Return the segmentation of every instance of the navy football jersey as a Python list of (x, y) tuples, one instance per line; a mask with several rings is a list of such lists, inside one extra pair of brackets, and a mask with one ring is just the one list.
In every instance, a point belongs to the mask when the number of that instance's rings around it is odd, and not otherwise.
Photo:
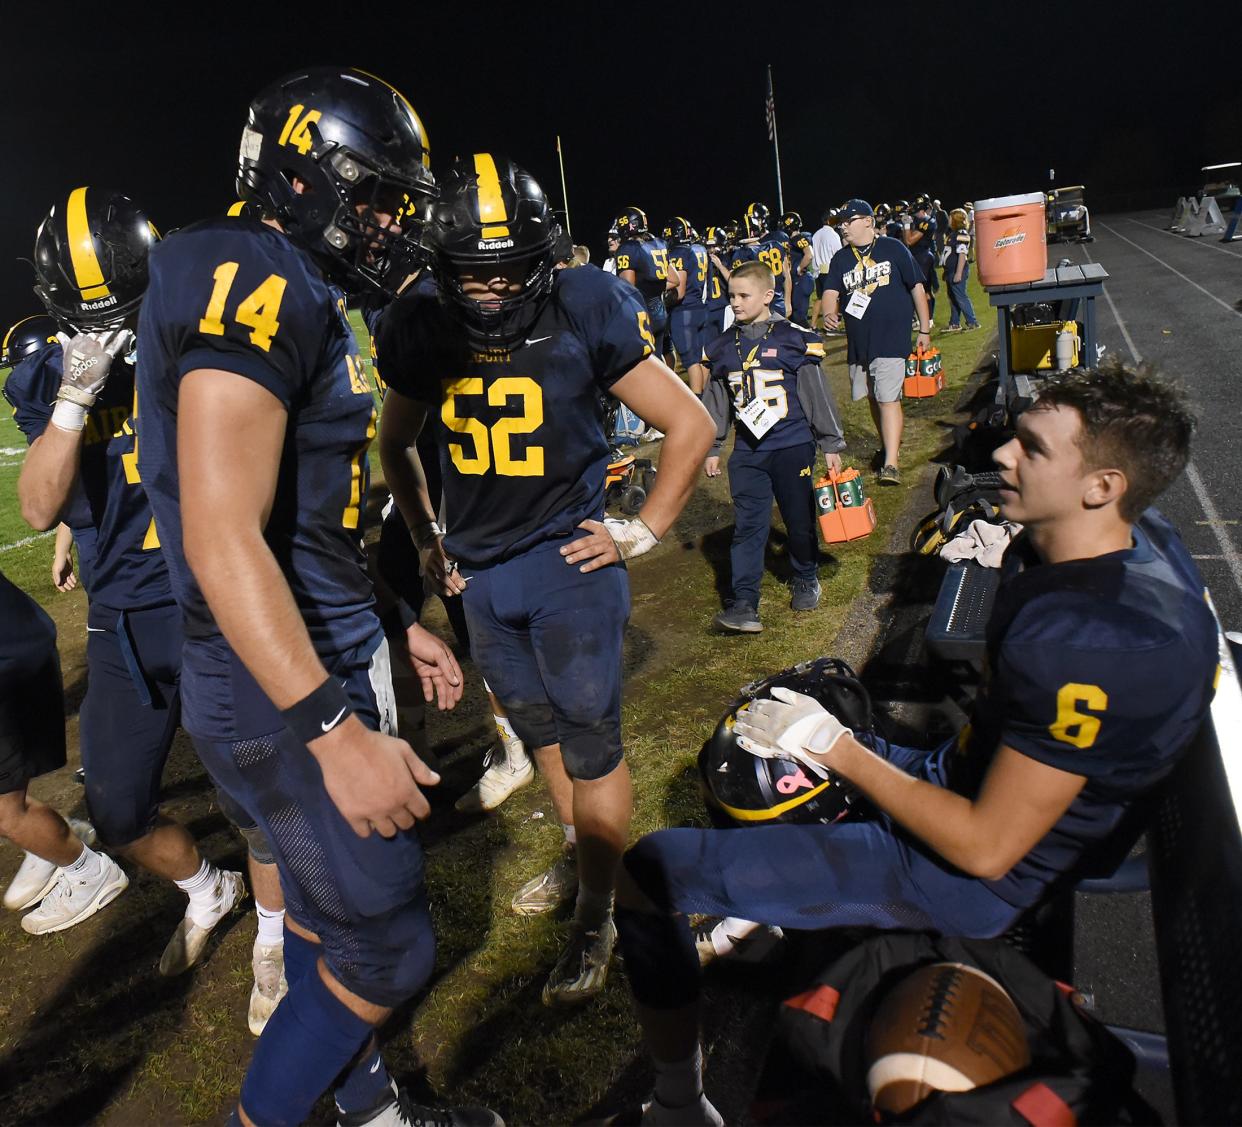
[(709, 260), (705, 247), (696, 243), (673, 244), (668, 253), (669, 261), (677, 269), (686, 273), (687, 278), (685, 293), (681, 305), (703, 305), (709, 267)]
[(782, 316), (786, 314), (783, 280), (783, 272), (785, 264), (788, 260), (787, 239), (782, 232), (773, 233), (769, 232), (756, 243), (739, 245), (734, 251), (730, 265), (730, 270), (735, 269), (745, 261), (758, 260), (771, 270), (775, 278), (774, 297), (770, 307), (773, 312)]
[(447, 523), (446, 553), (464, 564), (485, 565), (513, 557), (549, 539), (571, 535), (583, 519), (602, 519), (604, 479), (610, 451), (605, 434), (601, 394), (655, 350), (650, 318), (631, 286), (600, 270), (570, 269), (557, 272), (551, 295), (523, 341), (510, 351), (474, 352), (451, 306), (418, 294), (398, 299), (382, 318), (377, 357), (390, 387), (431, 409), (442, 421), (440, 456)]
[(929, 214), (922, 217), (914, 216), (912, 222), (912, 231), (917, 232), (922, 236), (916, 244), (909, 248), (917, 264), (925, 274), (933, 267), (936, 253), (935, 238), (937, 227), (936, 220)]
[(636, 276), (634, 285), (642, 296), (651, 319), (653, 329), (658, 331), (664, 328), (667, 321), (667, 315), (663, 300), (667, 288), (668, 272), (668, 251), (665, 242), (658, 238), (627, 240), (620, 245), (616, 257), (616, 271), (633, 270)]
[[(108, 607), (130, 610), (172, 603), (172, 593), (151, 509), (138, 474), (134, 367), (122, 357), (112, 363), (106, 385), (86, 417), (78, 483), (60, 516), (78, 540), (82, 580), (91, 601)], [(3, 392), (14, 408), (14, 418), (29, 444), (42, 435), (50, 421), (62, 375), (62, 352), (60, 344), (48, 344), (13, 368)]]
[(377, 623), (360, 535), (368, 474), (367, 449), (377, 430), (374, 402), (341, 291), (326, 281), (312, 259), (275, 228), (249, 218), (224, 218), (187, 227), (160, 243), (150, 255), (150, 284), (140, 319), (138, 381), (143, 427), (139, 463), (164, 541), (175, 594), (184, 614), (187, 637), (183, 671), (186, 729), (203, 738), (230, 739), (241, 736), (231, 712), (231, 654), (187, 565), (183, 551), (176, 448), (177, 407), (180, 379), (193, 370), (214, 369), (238, 374), (262, 386), (286, 408), (289, 418), (273, 506), (264, 535), (283, 571), (318, 655), (330, 671), (375, 635)]
[[(708, 311), (722, 310), (729, 305), (728, 297), (727, 282), (709, 255), (708, 264), (708, 276), (705, 283), (704, 292), (704, 302)], [(729, 263), (730, 255), (722, 251), (718, 254), (723, 263)]]
[[(811, 236), (804, 232), (800, 231), (789, 237), (788, 249), (795, 282), (797, 278), (797, 271), (807, 251), (812, 250), (812, 243)], [(812, 273), (814, 268), (813, 258), (807, 264), (807, 273)]]
[(951, 788), (973, 798), (996, 751), (1002, 743), (1031, 758), (1088, 780), (1066, 813), (1026, 857), (992, 886), (1005, 900), (1018, 905), (1033, 904), (1049, 881), (1072, 867), (1087, 846), (1111, 833), (1134, 798), (1168, 774), (1195, 734), (1211, 702), (1218, 669), (1217, 629), (1200, 575), (1170, 523), (1153, 508), (1134, 527), (1132, 548), (1098, 558), (1041, 565), (1021, 537), (1006, 553), (1004, 577), (987, 627), (988, 675), (976, 701), (971, 723), (941, 754)]
[(741, 420), (736, 422), (736, 446), (772, 450), (814, 441), (814, 436), (797, 392), (797, 373), (806, 363), (818, 364), (824, 357), (824, 344), (817, 334), (782, 318), (772, 318), (759, 324), (732, 326), (705, 347), (702, 362), (709, 370), (709, 378), (725, 384), (735, 414), (751, 399), (762, 399), (779, 420), (758, 439)]

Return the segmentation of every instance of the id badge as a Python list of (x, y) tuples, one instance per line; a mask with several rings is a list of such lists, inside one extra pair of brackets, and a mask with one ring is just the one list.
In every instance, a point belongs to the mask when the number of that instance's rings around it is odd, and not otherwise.
[(860, 290), (854, 293), (847, 304), (845, 310), (847, 314), (856, 318), (861, 319), (865, 313), (872, 298)]
[(771, 429), (779, 420), (775, 412), (761, 399), (753, 399), (738, 410), (738, 417), (747, 427), (755, 438), (759, 439)]

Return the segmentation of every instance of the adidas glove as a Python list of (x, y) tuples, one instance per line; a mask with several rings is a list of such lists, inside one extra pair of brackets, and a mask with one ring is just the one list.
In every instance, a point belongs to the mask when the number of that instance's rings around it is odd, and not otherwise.
[(614, 518), (606, 518), (603, 523), (614, 543), (622, 560), (627, 560), (646, 553), (658, 544), (658, 540), (640, 517), (626, 521)]
[(785, 758), (797, 761), (823, 777), (827, 776), (829, 769), (813, 755), (827, 753), (842, 735), (854, 733), (813, 698), (782, 687), (772, 689), (773, 700), (756, 700), (736, 715), (734, 729), (740, 747), (754, 755), (766, 758)]
[(65, 333), (57, 334), (63, 350), (63, 375), (51, 421), (62, 429), (78, 432), (84, 428), (86, 414), (104, 388), (112, 364), (116, 357), (129, 349), (134, 334), (128, 329), (112, 329), (94, 333), (80, 333), (71, 338)]

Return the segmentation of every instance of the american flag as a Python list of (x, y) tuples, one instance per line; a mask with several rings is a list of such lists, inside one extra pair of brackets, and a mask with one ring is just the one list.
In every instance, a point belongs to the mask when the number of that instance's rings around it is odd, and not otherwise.
[(770, 141), (775, 141), (776, 131), (775, 109), (771, 70), (769, 66), (767, 73), (767, 89), (765, 105), (765, 109), (768, 137)]

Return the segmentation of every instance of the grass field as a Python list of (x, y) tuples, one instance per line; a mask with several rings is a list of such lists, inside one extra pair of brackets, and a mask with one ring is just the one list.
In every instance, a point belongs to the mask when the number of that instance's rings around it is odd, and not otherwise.
[[(649, 1083), (622, 969), (616, 969), (601, 1000), (577, 1012), (553, 1012), (539, 1005), (539, 990), (566, 933), (565, 917), (517, 918), (507, 907), (514, 889), (555, 857), (562, 835), (539, 783), (520, 792), (491, 817), (463, 819), (450, 809), (454, 798), (474, 780), (491, 722), (476, 670), (467, 664), (467, 695), (457, 713), (427, 716), (425, 740), (442, 764), (444, 778), (425, 829), (428, 885), (439, 944), (430, 988), (384, 1027), (386, 1054), (399, 1075), (421, 1077), (421, 1090), (448, 1100), (486, 1100), (514, 1123), (563, 1123), (605, 1103), (641, 1094)], [(139, 875), (117, 905), (73, 931), (37, 940), (23, 934), (11, 915), (0, 922), (0, 966), (7, 980), (0, 1006), (0, 1089), (6, 1090), (10, 1122), (220, 1122), (234, 1098), (252, 1042), (244, 1023), (253, 922), (242, 916), (219, 941), (206, 965), (182, 982), (157, 979), (153, 962), (182, 908), (173, 891)], [(789, 610), (778, 535), (763, 590), (763, 634), (723, 639), (708, 628), (727, 567), (731, 514), (725, 477), (703, 480), (682, 517), (660, 547), (631, 566), (633, 613), (626, 644), (625, 739), (637, 794), (633, 833), (704, 820), (693, 767), (697, 749), (740, 684), (810, 656), (830, 652), (852, 606), (867, 587), (871, 566), (920, 485), (919, 468), (945, 446), (944, 422), (987, 341), (987, 333), (939, 337), (949, 391), (933, 400), (908, 402), (902, 488), (878, 489), (867, 479), (881, 522), (876, 534), (822, 555), (822, 607), (795, 618)], [(46, 579), (51, 540), (8, 548), (29, 534), (15, 508), (16, 455), (0, 459), (0, 568), (33, 592), (59, 622), (66, 670), (82, 668), (81, 592), (59, 597)], [(242, 854), (213, 804), (210, 788), (185, 741), (180, 739), (166, 777), (169, 811), (192, 826), (209, 854), (236, 864)], [(827, 369), (846, 421), (848, 462), (866, 470), (877, 444), (865, 403), (848, 403), (842, 338), (829, 343)], [(82, 794), (62, 773), (39, 782), (39, 793), (69, 811)], [(718, 1001), (742, 985), (729, 973), (709, 975), (709, 993)], [(0, 448), (19, 451), (24, 444), (8, 419), (0, 421)], [(727, 1054), (740, 1071), (759, 1064), (744, 1043)], [(427, 625), (450, 636), (439, 603), (432, 603)], [(386, 496), (376, 465), (370, 511)], [(982, 318), (987, 301), (972, 278), (972, 297)], [(17, 854), (6, 846), (0, 870), (7, 878)], [(708, 1066), (708, 1087), (727, 1081)], [(938, 324), (947, 323), (948, 302), (940, 301)], [(725, 1060), (724, 1036), (709, 1036)], [(408, 705), (409, 681), (398, 687)]]

